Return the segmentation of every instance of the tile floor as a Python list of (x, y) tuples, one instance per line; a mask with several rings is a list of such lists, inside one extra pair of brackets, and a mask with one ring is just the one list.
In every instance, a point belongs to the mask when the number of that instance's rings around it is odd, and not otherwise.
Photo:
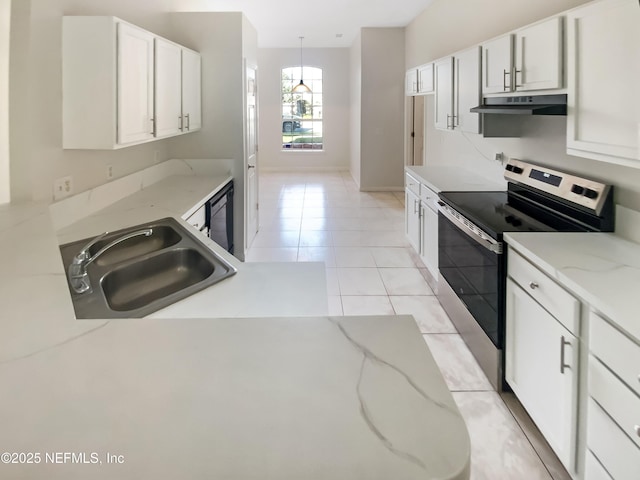
[(404, 234), (404, 194), (400, 192), (360, 193), (354, 181), (347, 172), (323, 173), (269, 173), (262, 173), (259, 179), (260, 229), (248, 253), (247, 261), (322, 261), (326, 264), (329, 307), (331, 315), (386, 314), (412, 314), (416, 321), (467, 423), (472, 443), (472, 480), (553, 479), (568, 478), (553, 458), (544, 464), (507, 405), (514, 400), (494, 392), (478, 365), (438, 302), (431, 287), (433, 280), (406, 240)]

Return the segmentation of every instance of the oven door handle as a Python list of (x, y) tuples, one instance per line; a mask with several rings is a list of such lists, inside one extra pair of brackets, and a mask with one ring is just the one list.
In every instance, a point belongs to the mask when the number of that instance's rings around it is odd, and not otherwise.
[(439, 200), (438, 204), (440, 213), (456, 227), (463, 232), (481, 246), (490, 251), (496, 254), (503, 254), (503, 244), (488, 236), (480, 234), (481, 230), (463, 216), (456, 212), (457, 216), (451, 213), (453, 209), (443, 202)]

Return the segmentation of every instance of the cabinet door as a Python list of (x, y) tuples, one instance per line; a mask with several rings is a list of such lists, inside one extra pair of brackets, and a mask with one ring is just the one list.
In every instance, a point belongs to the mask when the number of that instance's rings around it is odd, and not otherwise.
[(455, 55), (455, 64), (454, 69), (455, 73), (454, 100), (455, 128), (466, 132), (475, 133), (480, 133), (480, 114), (470, 112), (470, 109), (479, 105), (482, 101), (480, 87), (481, 50), (480, 47), (475, 47)]
[(595, 159), (628, 166), (640, 167), (640, 88), (640, 9), (636, 0), (609, 0), (588, 4), (584, 7), (573, 10), (567, 14), (568, 48), (568, 104), (567, 127), (567, 154)]
[(515, 67), (514, 88), (518, 91), (563, 88), (563, 17), (557, 17), (516, 32)]
[(507, 303), (505, 357), (505, 378), (520, 401), (569, 472), (574, 470), (576, 451), (577, 389), (578, 369), (578, 340), (521, 288), (509, 278), (507, 282)]
[(201, 58), (200, 54), (183, 48), (182, 53), (182, 113), (184, 117), (184, 127), (186, 131), (191, 131), (200, 129), (202, 125), (201, 86)]
[(420, 201), (418, 196), (407, 188), (405, 194), (405, 232), (409, 242), (418, 253), (420, 253)]
[(152, 139), (154, 134), (153, 121), (153, 76), (154, 36), (148, 32), (119, 22), (118, 27), (117, 81), (118, 100), (117, 125), (117, 144), (124, 144)]
[(432, 93), (434, 90), (434, 77), (433, 64), (432, 63), (419, 67), (418, 72), (418, 93)]
[(509, 34), (484, 43), (482, 47), (483, 70), (482, 79), (482, 94), (510, 92), (512, 89), (512, 79), (511, 79), (513, 51), (513, 35)]
[(422, 201), (421, 206), (421, 259), (434, 278), (438, 278), (438, 215), (426, 204)]
[(453, 129), (454, 125), (453, 110), (453, 67), (454, 69), (453, 57), (448, 57), (434, 63), (435, 83), (435, 127), (439, 129), (448, 130)]
[(155, 131), (156, 137), (161, 137), (179, 134), (183, 129), (183, 120), (181, 110), (182, 83), (181, 78), (181, 47), (166, 40), (155, 38)]
[(418, 88), (418, 76), (417, 69), (414, 68), (407, 71), (405, 75), (405, 95), (410, 96), (416, 95)]

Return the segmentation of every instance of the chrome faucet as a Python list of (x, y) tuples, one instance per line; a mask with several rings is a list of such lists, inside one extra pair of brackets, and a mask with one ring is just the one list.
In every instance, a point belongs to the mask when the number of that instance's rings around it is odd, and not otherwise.
[(69, 282), (74, 291), (79, 294), (90, 292), (92, 289), (87, 271), (87, 266), (112, 247), (131, 238), (138, 236), (149, 236), (153, 233), (153, 229), (149, 228), (132, 232), (117, 238), (102, 248), (91, 257), (88, 250), (97, 242), (104, 238), (110, 232), (106, 232), (96, 237), (83, 247), (77, 255), (73, 259), (68, 268), (68, 274)]

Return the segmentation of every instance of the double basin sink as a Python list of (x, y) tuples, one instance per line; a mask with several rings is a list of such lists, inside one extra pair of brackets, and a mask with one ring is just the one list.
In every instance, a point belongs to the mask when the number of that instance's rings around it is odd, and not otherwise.
[[(77, 318), (117, 318), (142, 317), (187, 297), (236, 273), (236, 269), (223, 258), (204, 245), (195, 235), (173, 218), (169, 217), (155, 221), (108, 233), (86, 249), (86, 264), (85, 271), (90, 287), (83, 293), (77, 293), (72, 286), (70, 273), (67, 278)], [(66, 270), (73, 263), (74, 259), (93, 239), (89, 238), (59, 246)], [(128, 236), (125, 240), (117, 241)]]

